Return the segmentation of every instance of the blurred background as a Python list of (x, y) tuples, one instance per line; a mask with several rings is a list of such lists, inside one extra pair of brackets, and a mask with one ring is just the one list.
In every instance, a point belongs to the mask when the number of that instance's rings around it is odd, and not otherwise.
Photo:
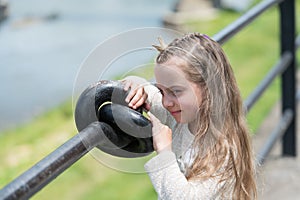
[(162, 25), (161, 17), (173, 8), (174, 0), (157, 1), (159, 0), (149, 1), (146, 0), (138, 1), (131, 0), (127, 1), (116, 0), (108, 1), (103, 0), (99, 1), (94, 0), (82, 1), (55, 0), (51, 1), (42, 0), (40, 1), (30, 0), (22, 1), (8, 1), (8, 18), (0, 24), (0, 61), (1, 73), (0, 77), (1, 83), (0, 130), (11, 127), (17, 123), (25, 121), (32, 116), (35, 116), (71, 97), (72, 91), (72, 87), (80, 65), (92, 49), (97, 45), (113, 35), (135, 28), (146, 27), (158, 27)]
[[(90, 0), (83, 1), (72, 0), (14, 0), (0, 1), (2, 7), (5, 11), (0, 24), (0, 165), (0, 189), (77, 133), (73, 118), (72, 99), (73, 85), (80, 66), (86, 57), (97, 45), (113, 35), (135, 28), (150, 27), (165, 27), (174, 29), (184, 32), (192, 32), (197, 31), (212, 36), (260, 1), (256, 0), (219, 1), (215, 0)], [(100, 164), (87, 154), (33, 197), (32, 199), (157, 199), (156, 195), (146, 174), (129, 174), (113, 170)], [(279, 54), (278, 37), (277, 8), (272, 8), (252, 23), (234, 38), (224, 45), (224, 49), (227, 54), (234, 69), (243, 98), (246, 98), (255, 87), (262, 79), (277, 59)], [(277, 80), (247, 116), (252, 133), (255, 134), (261, 123), (279, 99), (279, 80)], [(297, 33), (299, 33), (299, 16), (297, 16)], [(296, 13), (300, 13), (298, 0)]]

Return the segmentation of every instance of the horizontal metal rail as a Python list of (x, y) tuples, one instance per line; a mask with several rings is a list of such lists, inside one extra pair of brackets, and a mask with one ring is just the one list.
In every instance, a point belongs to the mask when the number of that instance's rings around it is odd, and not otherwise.
[(255, 6), (235, 21), (227, 26), (219, 32), (213, 36), (213, 39), (221, 44), (225, 43), (228, 40), (245, 27), (266, 10), (271, 7), (283, 1), (284, 0), (265, 0)]
[(107, 124), (100, 122), (96, 122), (91, 124), (86, 128), (77, 134), (57, 149), (14, 180), (10, 183), (0, 190), (0, 200), (28, 199), (40, 190), (78, 160), (93, 148), (101, 143), (101, 142), (106, 141), (104, 138), (108, 131), (106, 130)]
[(258, 154), (256, 160), (259, 165), (263, 164), (266, 158), (270, 152), (277, 140), (281, 138), (289, 126), (292, 121), (294, 114), (292, 110), (290, 109), (286, 109), (288, 110), (285, 110), (278, 124), (274, 129), (267, 140), (265, 144), (261, 150)]
[(264, 92), (277, 76), (281, 74), (288, 66), (290, 63), (292, 59), (292, 57), (291, 53), (287, 52), (283, 54), (283, 55), (279, 60), (271, 69), (269, 72), (254, 90), (247, 98), (244, 102), (244, 106), (246, 109), (248, 112), (257, 101)]
[[(272, 149), (278, 139), (282, 138), (283, 135), (286, 130), (290, 124), (294, 116), (294, 112), (290, 109), (286, 109), (288, 110), (285, 110), (277, 126), (272, 132), (266, 141), (265, 146), (263, 146), (258, 154), (257, 159), (256, 159), (258, 164), (260, 165), (264, 163), (266, 158)], [(283, 65), (288, 65), (292, 58), (290, 53), (284, 53), (282, 57), (269, 73), (259, 85), (252, 93), (244, 102), (244, 106), (245, 106), (247, 110), (250, 110), (255, 102), (256, 102), (264, 91), (272, 81), (275, 77), (275, 76), (280, 74), (287, 66)], [(300, 35), (298, 35), (295, 42), (295, 46), (296, 50), (300, 47)], [(296, 95), (296, 100), (300, 102), (300, 89), (298, 89)], [(278, 68), (277, 70), (274, 68)]]

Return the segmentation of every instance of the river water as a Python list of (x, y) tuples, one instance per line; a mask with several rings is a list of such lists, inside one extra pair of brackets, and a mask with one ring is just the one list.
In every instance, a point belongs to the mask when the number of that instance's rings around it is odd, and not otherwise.
[(75, 0), (9, 0), (9, 18), (0, 24), (0, 130), (10, 128), (27, 121), (64, 101), (72, 96), (72, 89), (74, 81), (80, 65), (92, 49), (98, 44), (112, 35), (131, 29), (145, 27), (162, 27), (162, 17), (173, 8), (175, 0), (87, 0), (83, 1)]

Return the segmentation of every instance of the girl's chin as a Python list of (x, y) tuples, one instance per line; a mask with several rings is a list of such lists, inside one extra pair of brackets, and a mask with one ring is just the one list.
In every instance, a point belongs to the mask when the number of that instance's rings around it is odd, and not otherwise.
[(181, 116), (177, 117), (173, 116), (176, 122), (179, 123), (186, 123), (186, 119), (185, 121)]
[(183, 123), (181, 121), (176, 118), (175, 117), (175, 121), (178, 123)]
[(181, 124), (190, 123), (194, 120), (192, 120), (188, 118), (184, 118), (181, 116), (173, 116), (173, 117), (177, 123), (183, 123)]

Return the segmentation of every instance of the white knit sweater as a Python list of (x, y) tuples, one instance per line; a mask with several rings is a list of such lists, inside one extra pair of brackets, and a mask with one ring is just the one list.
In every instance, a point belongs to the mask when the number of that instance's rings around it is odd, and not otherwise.
[[(161, 94), (160, 96), (156, 87), (152, 86), (146, 86), (145, 89), (148, 94), (148, 98), (151, 102), (151, 112), (155, 114), (160, 119), (162, 123), (167, 124), (172, 130), (172, 151), (164, 151), (150, 159), (144, 166), (158, 195), (158, 199), (169, 200), (181, 200), (186, 199), (190, 200), (199, 199), (221, 199), (219, 193), (220, 185), (217, 178), (213, 178), (203, 181), (188, 181), (185, 176), (186, 169), (193, 161), (193, 153), (192, 144), (194, 136), (189, 130), (187, 124), (176, 125), (175, 121), (167, 111), (162, 108), (161, 101)], [(230, 194), (229, 197), (225, 199), (230, 199)]]

